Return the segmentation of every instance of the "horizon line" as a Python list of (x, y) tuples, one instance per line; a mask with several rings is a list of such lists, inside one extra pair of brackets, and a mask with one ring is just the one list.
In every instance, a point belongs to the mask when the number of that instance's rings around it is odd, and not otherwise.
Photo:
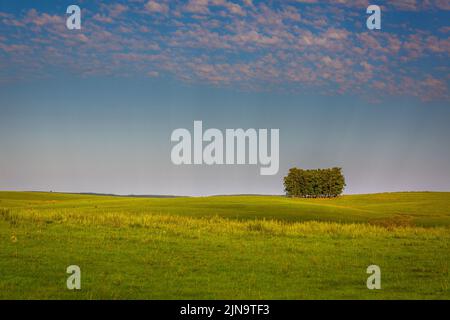
[[(80, 195), (103, 196), (119, 197), (140, 198), (193, 198), (210, 197), (243, 196), (266, 196), (289, 197), (285, 194), (255, 194), (251, 193), (225, 194), (197, 195), (181, 195), (159, 194), (121, 194), (109, 193), (87, 192), (54, 191), (50, 190), (6, 190), (0, 189), (0, 192), (17, 192), (40, 193), (52, 193), (59, 194)], [(344, 193), (336, 197), (344, 196), (359, 195), (372, 195), (381, 194), (404, 193), (450, 193), (450, 191), (439, 191), (421, 190), (407, 191), (388, 191), (384, 192), (362, 193)]]

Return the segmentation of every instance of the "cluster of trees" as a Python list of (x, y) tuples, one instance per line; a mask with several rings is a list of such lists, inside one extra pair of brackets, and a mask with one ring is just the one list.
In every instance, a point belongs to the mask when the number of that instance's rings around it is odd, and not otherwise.
[(342, 193), (346, 184), (345, 183), (345, 179), (342, 173), (342, 169), (337, 167), (332, 168), (322, 169), (305, 170), (296, 168), (290, 168), (288, 175), (284, 179), (284, 185), (287, 196), (296, 197), (313, 197), (311, 198), (325, 197), (329, 198), (336, 197)]

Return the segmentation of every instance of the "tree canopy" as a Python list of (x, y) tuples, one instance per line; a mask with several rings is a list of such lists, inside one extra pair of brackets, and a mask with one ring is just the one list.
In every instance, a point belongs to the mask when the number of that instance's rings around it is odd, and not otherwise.
[(330, 198), (339, 196), (343, 192), (345, 185), (345, 179), (342, 172), (342, 168), (334, 167), (332, 168), (307, 170), (296, 168), (291, 168), (285, 178), (284, 176), (284, 185), (287, 196), (296, 197), (314, 197), (312, 198), (325, 197)]

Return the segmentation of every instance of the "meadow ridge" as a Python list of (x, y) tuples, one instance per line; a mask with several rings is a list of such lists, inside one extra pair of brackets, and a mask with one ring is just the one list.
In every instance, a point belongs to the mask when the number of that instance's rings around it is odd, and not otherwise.
[[(344, 196), (334, 199), (295, 199), (278, 196), (226, 196), (187, 198), (142, 198), (35, 192), (0, 192), (0, 299), (44, 298), (93, 299), (328, 299), (449, 299), (450, 223), (450, 193), (416, 192)], [(78, 264), (82, 271), (82, 290), (69, 292), (65, 286), (67, 265)], [(366, 267), (372, 264), (379, 265), (382, 271), (382, 290), (368, 290), (366, 286)]]

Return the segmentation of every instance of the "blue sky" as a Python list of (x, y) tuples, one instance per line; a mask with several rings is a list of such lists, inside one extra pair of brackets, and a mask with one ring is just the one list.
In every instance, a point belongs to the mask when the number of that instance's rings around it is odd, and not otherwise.
[[(291, 166), (308, 168), (342, 166), (347, 179), (347, 193), (357, 193), (404, 190), (450, 190), (450, 151), (448, 147), (450, 111), (449, 85), (450, 21), (448, 1), (378, 1), (382, 8), (382, 31), (369, 31), (365, 26), (367, 1), (362, 1), (269, 1), (195, 1), (77, 2), (82, 10), (82, 30), (68, 30), (65, 25), (67, 1), (0, 1), (0, 190), (55, 190), (60, 191), (199, 195), (233, 193), (283, 193), (282, 178)], [(170, 160), (170, 133), (178, 127), (192, 129), (193, 120), (202, 120), (205, 128), (280, 128), (280, 170), (277, 176), (259, 176), (259, 166), (174, 166)]]

